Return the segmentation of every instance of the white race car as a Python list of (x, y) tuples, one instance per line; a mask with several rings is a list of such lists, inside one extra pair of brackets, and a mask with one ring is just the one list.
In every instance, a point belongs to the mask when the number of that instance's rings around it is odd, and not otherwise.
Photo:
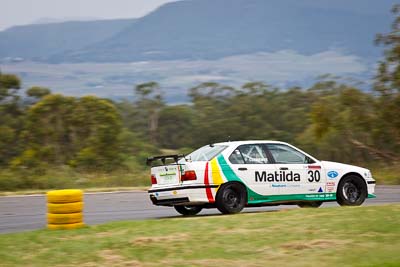
[(216, 208), (221, 212), (227, 214), (238, 213), (245, 207), (288, 204), (296, 204), (302, 207), (318, 207), (325, 201), (336, 201), (341, 205), (356, 206), (362, 204), (366, 198), (374, 198), (375, 181), (368, 169), (340, 163), (318, 160), (299, 149), (287, 143), (275, 141), (234, 141), (207, 145), (200, 148), (188, 155), (176, 155), (153, 157), (147, 158), (147, 164), (152, 166), (151, 171), (151, 178), (152, 186), (148, 191), (150, 198), (154, 205), (167, 206), (172, 206), (182, 215), (194, 215), (198, 213), (204, 208)]

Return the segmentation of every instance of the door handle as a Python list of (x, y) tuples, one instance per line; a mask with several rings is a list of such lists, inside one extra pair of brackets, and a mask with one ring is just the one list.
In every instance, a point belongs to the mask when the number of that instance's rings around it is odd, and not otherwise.
[(288, 167), (280, 167), (280, 170), (288, 170)]
[(239, 171), (244, 171), (248, 169), (243, 167), (242, 168), (238, 168)]

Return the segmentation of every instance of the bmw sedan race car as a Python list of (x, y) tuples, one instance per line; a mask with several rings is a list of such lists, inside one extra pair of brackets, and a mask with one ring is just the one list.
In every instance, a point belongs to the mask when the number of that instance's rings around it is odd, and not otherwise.
[(374, 198), (375, 181), (368, 169), (350, 165), (326, 161), (320, 161), (299, 149), (287, 143), (275, 141), (237, 141), (206, 145), (186, 156), (182, 155), (174, 155), (153, 157), (147, 158), (147, 164), (152, 166), (151, 171), (151, 187), (148, 191), (153, 205), (172, 206), (182, 215), (194, 215), (198, 213), (204, 208), (216, 208), (224, 214), (238, 213), (245, 207), (290, 204), (296, 204), (302, 207), (319, 207), (323, 202), (332, 201), (337, 201), (340, 205), (355, 206), (361, 205), (366, 198)]

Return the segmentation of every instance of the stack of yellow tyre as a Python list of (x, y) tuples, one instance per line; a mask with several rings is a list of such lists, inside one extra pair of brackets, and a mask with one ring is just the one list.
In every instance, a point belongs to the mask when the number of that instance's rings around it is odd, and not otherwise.
[(83, 219), (83, 194), (82, 190), (70, 189), (64, 190), (56, 190), (47, 192), (47, 207), (48, 211), (47, 216), (47, 228), (52, 230), (63, 229), (75, 229), (84, 226)]

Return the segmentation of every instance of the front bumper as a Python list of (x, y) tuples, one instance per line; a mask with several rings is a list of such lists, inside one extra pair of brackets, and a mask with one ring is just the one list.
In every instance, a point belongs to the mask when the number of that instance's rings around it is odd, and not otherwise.
[(375, 188), (376, 182), (375, 180), (369, 180), (365, 181), (367, 182), (368, 198), (376, 198), (375, 192)]
[(206, 193), (206, 189), (210, 187), (213, 192), (215, 192), (219, 185), (183, 185), (181, 186), (169, 187), (153, 188), (148, 190), (149, 195), (150, 199), (154, 205), (164, 206), (185, 205), (196, 205), (210, 203)]

